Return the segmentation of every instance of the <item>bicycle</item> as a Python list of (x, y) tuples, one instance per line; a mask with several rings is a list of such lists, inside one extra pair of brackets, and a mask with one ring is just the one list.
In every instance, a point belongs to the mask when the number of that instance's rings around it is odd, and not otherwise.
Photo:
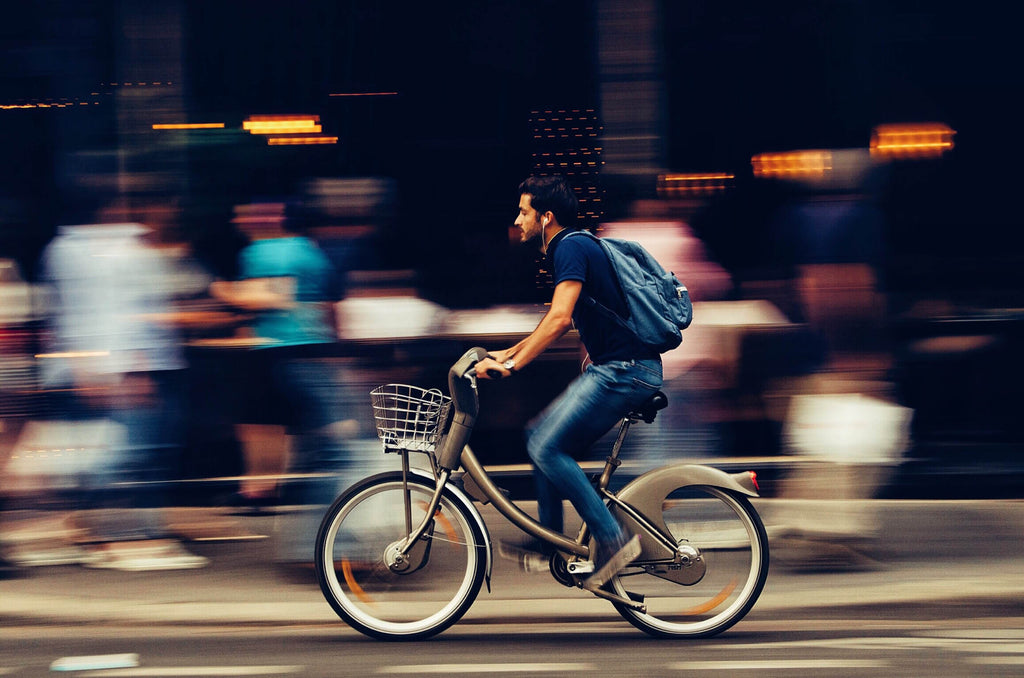
[[(486, 580), (489, 591), (493, 552), (488, 529), (472, 500), (490, 504), (521, 530), (555, 547), (549, 562), (552, 575), (563, 586), (580, 588), (594, 566), (588, 558), (592, 544), (585, 523), (574, 539), (546, 528), (521, 509), (495, 485), (467, 443), (480, 410), (474, 365), (486, 355), (485, 349), (472, 348), (448, 370), (449, 395), (408, 385), (391, 384), (372, 390), (374, 417), (385, 451), (401, 454), (402, 469), (378, 474), (354, 484), (329, 507), (317, 535), (315, 565), (320, 588), (334, 611), (352, 627), (373, 638), (414, 640), (433, 636), (452, 626), (469, 609)], [(748, 499), (759, 495), (754, 472), (730, 473), (702, 465), (673, 464), (641, 474), (615, 493), (608, 489), (629, 426), (640, 421), (653, 422), (657, 412), (668, 404), (660, 392), (621, 421), (614, 446), (595, 485), (619, 521), (641, 539), (642, 555), (594, 594), (609, 601), (628, 622), (653, 636), (699, 638), (717, 635), (742, 619), (758, 599), (768, 575), (769, 550), (765, 527)], [(409, 452), (426, 453), (431, 469), (410, 467)]]

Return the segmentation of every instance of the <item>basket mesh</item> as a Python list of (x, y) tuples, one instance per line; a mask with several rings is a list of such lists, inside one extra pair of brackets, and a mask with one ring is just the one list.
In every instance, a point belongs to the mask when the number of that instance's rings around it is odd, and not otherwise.
[(377, 433), (386, 449), (402, 449), (428, 452), (433, 451), (441, 433), (452, 400), (437, 389), (428, 390), (409, 385), (397, 384), (387, 384), (371, 390), (371, 399)]

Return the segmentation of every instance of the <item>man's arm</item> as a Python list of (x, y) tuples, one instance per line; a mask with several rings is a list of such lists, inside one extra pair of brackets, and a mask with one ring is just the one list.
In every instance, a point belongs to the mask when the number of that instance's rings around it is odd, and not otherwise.
[(511, 348), (490, 353), (494, 358), (487, 358), (477, 364), (476, 373), (479, 378), (488, 378), (488, 370), (496, 370), (505, 378), (511, 373), (503, 367), (502, 363), (510, 358), (516, 361), (516, 370), (520, 369), (541, 354), (555, 341), (565, 334), (572, 326), (572, 314), (582, 289), (582, 282), (574, 280), (566, 280), (558, 284), (555, 288), (550, 308), (535, 330), (527, 337)]

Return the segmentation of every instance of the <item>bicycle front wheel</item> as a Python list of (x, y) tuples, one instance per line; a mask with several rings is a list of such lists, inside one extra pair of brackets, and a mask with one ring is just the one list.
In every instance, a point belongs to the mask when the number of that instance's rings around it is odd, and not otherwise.
[(612, 588), (618, 595), (642, 600), (647, 607), (644, 613), (616, 603), (616, 608), (630, 623), (653, 636), (698, 638), (713, 636), (731, 627), (749, 611), (761, 593), (767, 576), (769, 559), (767, 536), (761, 519), (745, 497), (727, 490), (710, 486), (685, 486), (672, 491), (662, 504), (664, 522), (682, 552), (689, 554), (691, 564), (682, 566), (665, 563), (637, 561), (611, 581)]
[(415, 545), (405, 562), (397, 565), (392, 555), (409, 533), (408, 523), (415, 527), (421, 522), (435, 489), (431, 480), (413, 476), (404, 483), (400, 472), (380, 474), (356, 485), (331, 505), (321, 524), (316, 543), (316, 568), (321, 590), (336, 613), (352, 627), (369, 636), (384, 639), (417, 639), (436, 635), (457, 621), (468, 609), (478, 593), (486, 573), (486, 538), (472, 511), (451, 489), (445, 489), (431, 525), (419, 544)]

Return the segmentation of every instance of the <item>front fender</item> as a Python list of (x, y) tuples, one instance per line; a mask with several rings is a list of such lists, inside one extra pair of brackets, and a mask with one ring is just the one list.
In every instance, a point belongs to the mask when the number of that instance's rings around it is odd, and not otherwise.
[[(445, 492), (449, 493), (462, 504), (463, 509), (470, 515), (479, 528), (484, 540), (486, 559), (485, 581), (489, 592), (493, 563), (493, 547), (486, 524), (470, 498), (457, 486), (452, 481), (445, 486)], [(409, 474), (419, 477), (431, 483), (436, 482), (432, 474), (423, 470), (413, 468), (409, 470)]]
[[(711, 486), (753, 497), (758, 496), (751, 473), (745, 472), (731, 474), (708, 466), (688, 464), (675, 464), (652, 470), (639, 476), (630, 482), (617, 494), (617, 498), (637, 511), (667, 536), (672, 532), (664, 522), (663, 505), (667, 497), (678, 488), (689, 486)], [(674, 553), (670, 552), (663, 544), (652, 537), (642, 528), (620, 507), (612, 503), (612, 512), (624, 525), (640, 536), (642, 551), (639, 560), (656, 560), (674, 557)]]

